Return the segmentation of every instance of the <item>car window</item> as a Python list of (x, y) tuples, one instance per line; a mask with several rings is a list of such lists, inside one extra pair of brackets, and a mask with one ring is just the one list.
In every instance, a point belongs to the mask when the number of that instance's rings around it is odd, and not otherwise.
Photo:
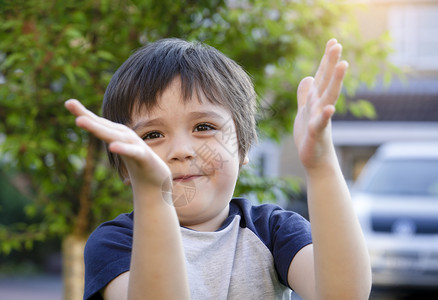
[(432, 196), (438, 196), (438, 160), (386, 160), (377, 162), (368, 175), (359, 189), (368, 193), (377, 194), (409, 195)]

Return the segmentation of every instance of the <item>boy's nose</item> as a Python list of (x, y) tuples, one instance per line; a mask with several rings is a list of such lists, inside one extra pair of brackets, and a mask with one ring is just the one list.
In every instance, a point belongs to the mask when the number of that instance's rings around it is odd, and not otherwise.
[(167, 156), (168, 161), (180, 161), (189, 160), (193, 159), (196, 155), (196, 153), (193, 142), (192, 142), (190, 137), (180, 137), (174, 139), (171, 144), (168, 153), (168, 158)]

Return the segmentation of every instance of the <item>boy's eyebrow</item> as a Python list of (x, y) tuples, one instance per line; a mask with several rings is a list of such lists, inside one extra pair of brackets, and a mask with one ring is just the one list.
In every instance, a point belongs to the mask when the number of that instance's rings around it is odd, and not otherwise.
[(221, 120), (225, 120), (225, 119), (222, 115), (210, 110), (208, 111), (198, 111), (192, 112), (191, 111), (190, 116), (192, 119), (211, 118)]
[(146, 120), (141, 120), (132, 126), (132, 130), (135, 131), (140, 128), (144, 128), (145, 127), (162, 125), (164, 124), (163, 120), (160, 118), (154, 118), (156, 119)]
[[(194, 120), (204, 118), (212, 118), (221, 121), (221, 120), (225, 121), (225, 119), (222, 115), (217, 113), (213, 111), (197, 111), (189, 113), (190, 117), (190, 119)], [(153, 126), (157, 126), (162, 125), (165, 123), (162, 118), (154, 118), (156, 119), (145, 120), (141, 120), (132, 126), (132, 130), (135, 131), (139, 129), (139, 128), (143, 128)]]

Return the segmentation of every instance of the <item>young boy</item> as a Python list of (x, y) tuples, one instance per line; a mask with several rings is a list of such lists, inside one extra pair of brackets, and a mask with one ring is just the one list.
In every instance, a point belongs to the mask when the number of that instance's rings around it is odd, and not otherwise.
[(362, 233), (351, 204), (348, 190), (337, 161), (331, 137), (330, 122), (348, 64), (340, 59), (341, 47), (336, 40), (330, 40), (316, 75), (303, 79), (298, 88), (298, 111), (294, 128), (294, 137), (301, 161), (306, 170), (311, 227), (302, 217), (273, 205), (252, 205), (245, 199), (232, 197), (240, 167), (248, 163), (248, 151), (256, 136), (254, 115), (255, 109), (255, 93), (249, 77), (238, 65), (215, 49), (205, 45), (174, 39), (166, 39), (151, 44), (139, 50), (128, 59), (113, 76), (104, 98), (102, 119), (87, 110), (76, 100), (66, 101), (66, 107), (77, 117), (76, 124), (107, 143), (110, 160), (126, 183), (132, 185), (134, 210), (98, 227), (88, 240), (85, 252), (86, 275), (84, 299), (290, 299), (290, 287), (305, 299), (368, 299), (371, 284), (370, 265)]

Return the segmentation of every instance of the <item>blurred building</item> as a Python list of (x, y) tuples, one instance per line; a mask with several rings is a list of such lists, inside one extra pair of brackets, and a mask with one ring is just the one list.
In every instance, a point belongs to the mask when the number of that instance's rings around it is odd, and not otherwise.
[[(351, 114), (341, 115), (335, 115), (333, 122), (333, 138), (345, 177), (349, 181), (353, 181), (356, 177), (365, 163), (381, 143), (389, 141), (438, 140), (438, 0), (411, 1), (403, 0), (369, 0), (367, 1), (354, 1), (364, 4), (364, 9), (358, 12), (357, 17), (365, 38), (379, 37), (383, 32), (389, 32), (393, 41), (394, 52), (390, 58), (392, 63), (402, 71), (403, 76), (394, 78), (388, 86), (383, 85), (383, 80), (379, 81), (372, 90), (362, 86), (350, 100), (366, 99), (374, 105), (378, 117), (374, 120), (357, 118)], [(279, 175), (295, 175), (300, 177), (304, 175), (297, 156), (292, 138), (288, 138), (281, 147), (281, 164), (279, 168)]]

